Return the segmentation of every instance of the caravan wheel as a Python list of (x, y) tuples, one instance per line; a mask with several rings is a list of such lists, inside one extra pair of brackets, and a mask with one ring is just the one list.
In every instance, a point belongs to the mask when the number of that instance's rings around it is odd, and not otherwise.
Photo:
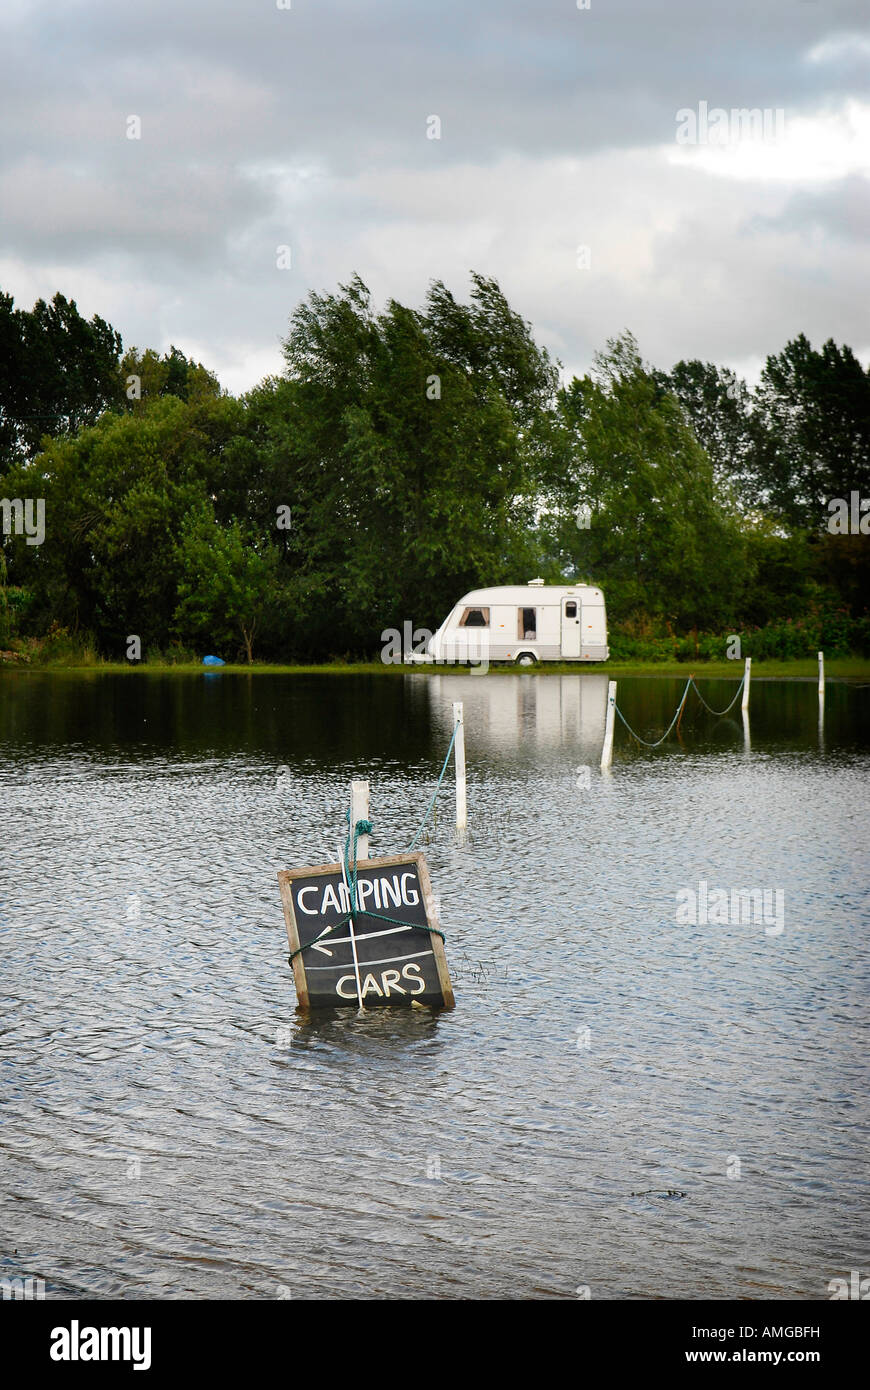
[(515, 664), (522, 666), (533, 666), (537, 664), (537, 658), (533, 653), (525, 651), (518, 654), (515, 660)]

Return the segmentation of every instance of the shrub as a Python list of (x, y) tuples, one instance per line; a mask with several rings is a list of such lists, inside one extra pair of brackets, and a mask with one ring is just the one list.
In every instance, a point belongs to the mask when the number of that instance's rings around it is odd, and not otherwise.
[(48, 664), (72, 666), (87, 666), (96, 665), (99, 660), (92, 637), (87, 633), (70, 633), (68, 629), (54, 622), (45, 637), (41, 639), (30, 639), (27, 644), (34, 664)]
[(831, 658), (870, 655), (870, 614), (853, 618), (845, 608), (810, 603), (801, 619), (781, 618), (761, 626), (747, 627), (738, 624), (724, 632), (695, 631), (677, 634), (660, 630), (656, 633), (652, 624), (635, 619), (611, 625), (609, 639), (611, 659), (615, 661), (674, 661), (685, 662), (726, 659), (728, 637), (735, 635), (741, 638), (741, 654), (757, 660), (790, 660), (814, 658), (820, 649)]

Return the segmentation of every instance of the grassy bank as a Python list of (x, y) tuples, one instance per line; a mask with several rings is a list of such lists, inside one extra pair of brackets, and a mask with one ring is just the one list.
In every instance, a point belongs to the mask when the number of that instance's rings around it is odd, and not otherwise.
[[(299, 665), (262, 663), (205, 667), (201, 663), (141, 662), (137, 663), (94, 660), (79, 664), (72, 660), (34, 663), (0, 662), (0, 671), (36, 671), (54, 675), (72, 674), (179, 675), (255, 675), (272, 674), (295, 675), (367, 675), (392, 676), (413, 674), (418, 676), (467, 675), (470, 668), (451, 666), (414, 666), (386, 665), (378, 661), (370, 662)], [(612, 678), (647, 677), (701, 677), (739, 680), (743, 672), (743, 662), (697, 660), (693, 662), (669, 661), (586, 663), (545, 663), (533, 668), (492, 664), (490, 675), (584, 675), (605, 674)], [(752, 679), (783, 678), (811, 680), (817, 679), (817, 662), (811, 658), (790, 660), (752, 661)], [(870, 659), (856, 657), (833, 659), (825, 662), (826, 678), (846, 680), (870, 680)]]

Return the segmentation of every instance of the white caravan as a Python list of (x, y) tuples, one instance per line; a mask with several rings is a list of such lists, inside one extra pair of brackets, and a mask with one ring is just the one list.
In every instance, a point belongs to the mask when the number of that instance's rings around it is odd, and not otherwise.
[(605, 601), (600, 589), (583, 584), (547, 585), (539, 577), (525, 585), (495, 587), (471, 591), (459, 601), (428, 643), (423, 661), (448, 662), (511, 661), (521, 665), (532, 665), (539, 661), (600, 662), (608, 659)]

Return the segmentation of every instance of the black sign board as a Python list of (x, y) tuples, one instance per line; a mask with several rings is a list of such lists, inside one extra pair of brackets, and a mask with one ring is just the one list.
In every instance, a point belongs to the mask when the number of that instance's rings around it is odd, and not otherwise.
[(438, 1007), (453, 1007), (454, 999), (424, 854), (412, 853), (357, 862), (357, 909), (350, 920), (350, 889), (341, 865), (333, 864), (279, 871), (278, 876), (298, 999), (302, 1007), (366, 1006), (417, 1003)]

